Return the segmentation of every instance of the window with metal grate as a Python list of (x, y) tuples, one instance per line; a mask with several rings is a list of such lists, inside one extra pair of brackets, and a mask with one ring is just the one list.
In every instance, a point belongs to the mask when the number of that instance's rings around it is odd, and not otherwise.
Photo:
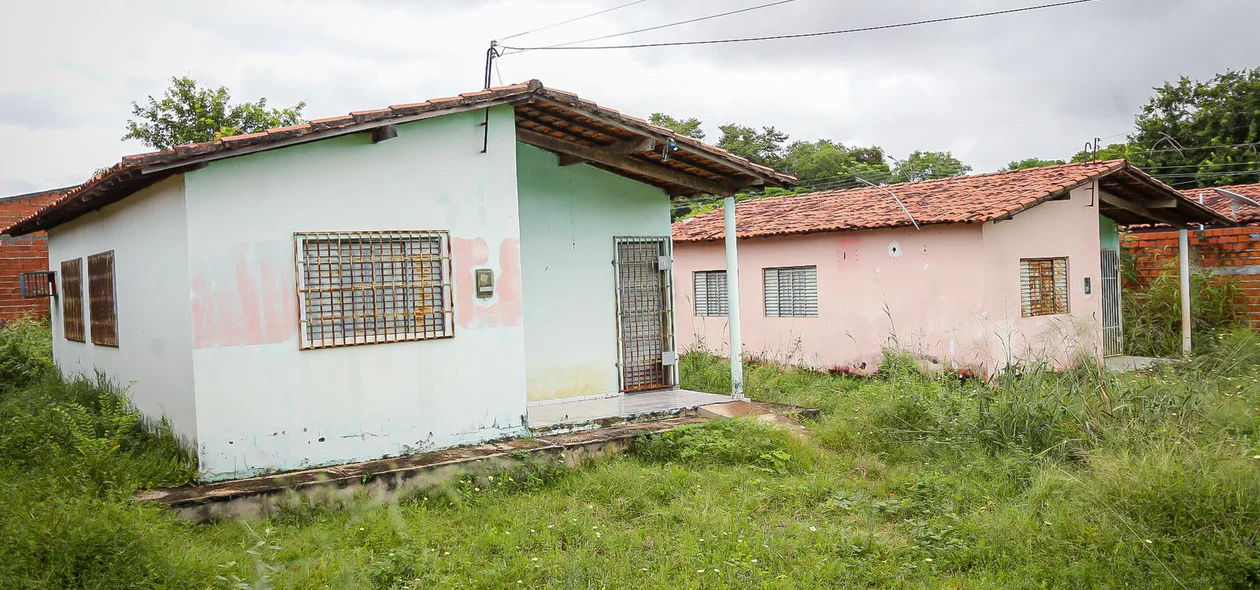
[(1022, 317), (1030, 317), (1068, 313), (1069, 306), (1068, 297), (1068, 259), (1064, 257), (1048, 258), (1020, 259), (1021, 309)]
[(769, 268), (763, 269), (765, 312), (766, 317), (818, 317), (818, 298), (816, 266), (805, 266), (801, 267)]
[(404, 231), (400, 232), (312, 232), (295, 234), (299, 304), (300, 348), (307, 349), (444, 338), (454, 335), (453, 300), (449, 233), (445, 231)]
[(88, 256), (88, 286), (91, 340), (93, 344), (114, 347), (118, 346), (118, 340), (115, 289), (115, 261), (113, 250)]
[(700, 317), (724, 317), (728, 315), (728, 300), (727, 277), (726, 271), (695, 271), (693, 275), (694, 283), (694, 292), (695, 314)]
[(61, 287), (63, 330), (63, 336), (66, 340), (85, 343), (84, 316), (82, 285), (82, 258), (77, 258), (61, 262)]

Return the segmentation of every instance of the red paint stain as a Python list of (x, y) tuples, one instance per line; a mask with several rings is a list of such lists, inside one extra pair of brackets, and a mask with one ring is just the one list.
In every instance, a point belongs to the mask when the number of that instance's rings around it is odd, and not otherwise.
[(452, 243), (455, 271), (456, 322), (459, 326), (465, 328), (483, 328), (520, 326), (522, 322), (522, 290), (519, 239), (511, 238), (502, 240), (499, 250), (499, 267), (496, 274), (496, 295), (489, 299), (477, 299), (475, 292), (474, 269), (486, 266), (489, 261), (489, 248), (484, 238), (453, 238)]
[(287, 262), (256, 254), (251, 248), (241, 247), (233, 255), (229, 265), (222, 260), (206, 263), (190, 280), (194, 346), (198, 349), (279, 343), (295, 337), (297, 332), (296, 294), (291, 273), (285, 272)]

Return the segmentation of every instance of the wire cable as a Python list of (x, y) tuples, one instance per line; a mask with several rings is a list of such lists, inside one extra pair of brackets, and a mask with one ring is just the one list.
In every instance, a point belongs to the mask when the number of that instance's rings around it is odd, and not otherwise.
[(558, 48), (573, 45), (623, 36), (689, 24), (757, 10), (794, 2), (798, 0), (778, 0), (778, 1), (745, 8), (707, 16), (628, 31), (547, 46), (546, 49)]
[(590, 50), (623, 49), (686, 46), (739, 43), (761, 41), (807, 38), (884, 30), (902, 28), (1019, 13), (1094, 2), (1099, 0), (1070, 0), (1061, 2), (1019, 8), (898, 23), (819, 32), (740, 38), (615, 45), (575, 46), (503, 47), (518, 52), (544, 50)]
[(575, 22), (638, 4), (648, 1), (649, 0), (635, 0), (614, 7), (570, 19), (554, 23), (541, 27), (521, 32), (501, 38), (500, 42), (556, 27)]

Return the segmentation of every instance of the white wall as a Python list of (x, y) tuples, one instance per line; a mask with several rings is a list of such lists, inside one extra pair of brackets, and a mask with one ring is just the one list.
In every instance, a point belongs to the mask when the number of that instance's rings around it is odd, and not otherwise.
[(556, 156), (528, 145), (517, 144), (525, 304), (524, 309), (529, 400), (534, 401), (618, 392), (616, 293), (616, 275), (612, 262), (615, 256), (614, 237), (670, 236), (669, 198), (662, 190), (585, 165), (559, 167)]
[[(191, 445), (197, 439), (197, 417), (193, 393), (192, 340), (188, 291), (188, 255), (183, 177), (177, 176), (155, 184), (122, 201), (49, 230), (49, 268), (56, 270), (61, 294), (60, 262), (76, 258), (82, 258), (85, 343), (64, 340), (61, 296), (52, 302), (53, 355), (64, 375), (92, 375), (99, 370), (126, 390), (134, 406), (150, 419), (167, 418), (175, 431)], [(114, 250), (118, 348), (93, 345), (90, 334), (87, 256), (110, 250)]]
[[(512, 107), (496, 107), (490, 119), (488, 153), (482, 155), (483, 111), (460, 114), (398, 126), (398, 137), (375, 145), (360, 134), (220, 161), (187, 175), (187, 183), (195, 376), (201, 465), (208, 479), (242, 476), (260, 471), (371, 459), (420, 449), (470, 443), (521, 433), (526, 406), (524, 336), (521, 314), (515, 132)], [(293, 232), (354, 230), (450, 230), (454, 255), (457, 327), (449, 339), (299, 351)], [(472, 268), (489, 267), (495, 269), (499, 296), (486, 300), (473, 299)]]

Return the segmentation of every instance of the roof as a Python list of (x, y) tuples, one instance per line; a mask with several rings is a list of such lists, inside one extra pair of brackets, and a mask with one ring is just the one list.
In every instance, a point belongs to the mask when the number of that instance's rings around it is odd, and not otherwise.
[[(977, 223), (1005, 219), (1044, 202), (1066, 196), (1071, 190), (1098, 179), (1109, 196), (1102, 204), (1102, 212), (1123, 225), (1146, 222), (1230, 224), (1229, 220), (1186, 198), (1180, 193), (1122, 160), (1067, 164), (872, 187), (745, 200), (736, 204), (737, 237), (744, 238), (913, 226), (907, 211), (919, 225)], [(673, 240), (681, 242), (719, 240), (724, 236), (723, 212), (718, 210), (673, 224)]]
[(23, 194), (0, 197), (0, 225), (7, 225), (30, 216), (65, 194), (71, 187), (62, 188), (39, 191)]
[[(518, 140), (561, 155), (563, 163), (584, 163), (661, 188), (672, 195), (729, 194), (748, 187), (793, 185), (797, 179), (703, 142), (597, 104), (569, 92), (546, 88), (537, 80), (524, 83), (373, 110), (359, 111), (297, 125), (179, 146), (166, 150), (125, 156), (120, 162), (89, 179), (35, 214), (18, 221), (0, 233), (18, 235), (50, 228), (122, 199), (166, 177), (197, 169), (215, 160), (377, 129), (419, 120), (502, 105), (514, 105)], [(665, 157), (661, 156), (667, 145), (676, 148)], [(391, 134), (381, 134), (382, 140), (390, 138)]]
[(1251, 224), (1260, 223), (1260, 183), (1236, 185), (1182, 190), (1181, 192), (1189, 198), (1201, 203), (1212, 210), (1241, 224)]

